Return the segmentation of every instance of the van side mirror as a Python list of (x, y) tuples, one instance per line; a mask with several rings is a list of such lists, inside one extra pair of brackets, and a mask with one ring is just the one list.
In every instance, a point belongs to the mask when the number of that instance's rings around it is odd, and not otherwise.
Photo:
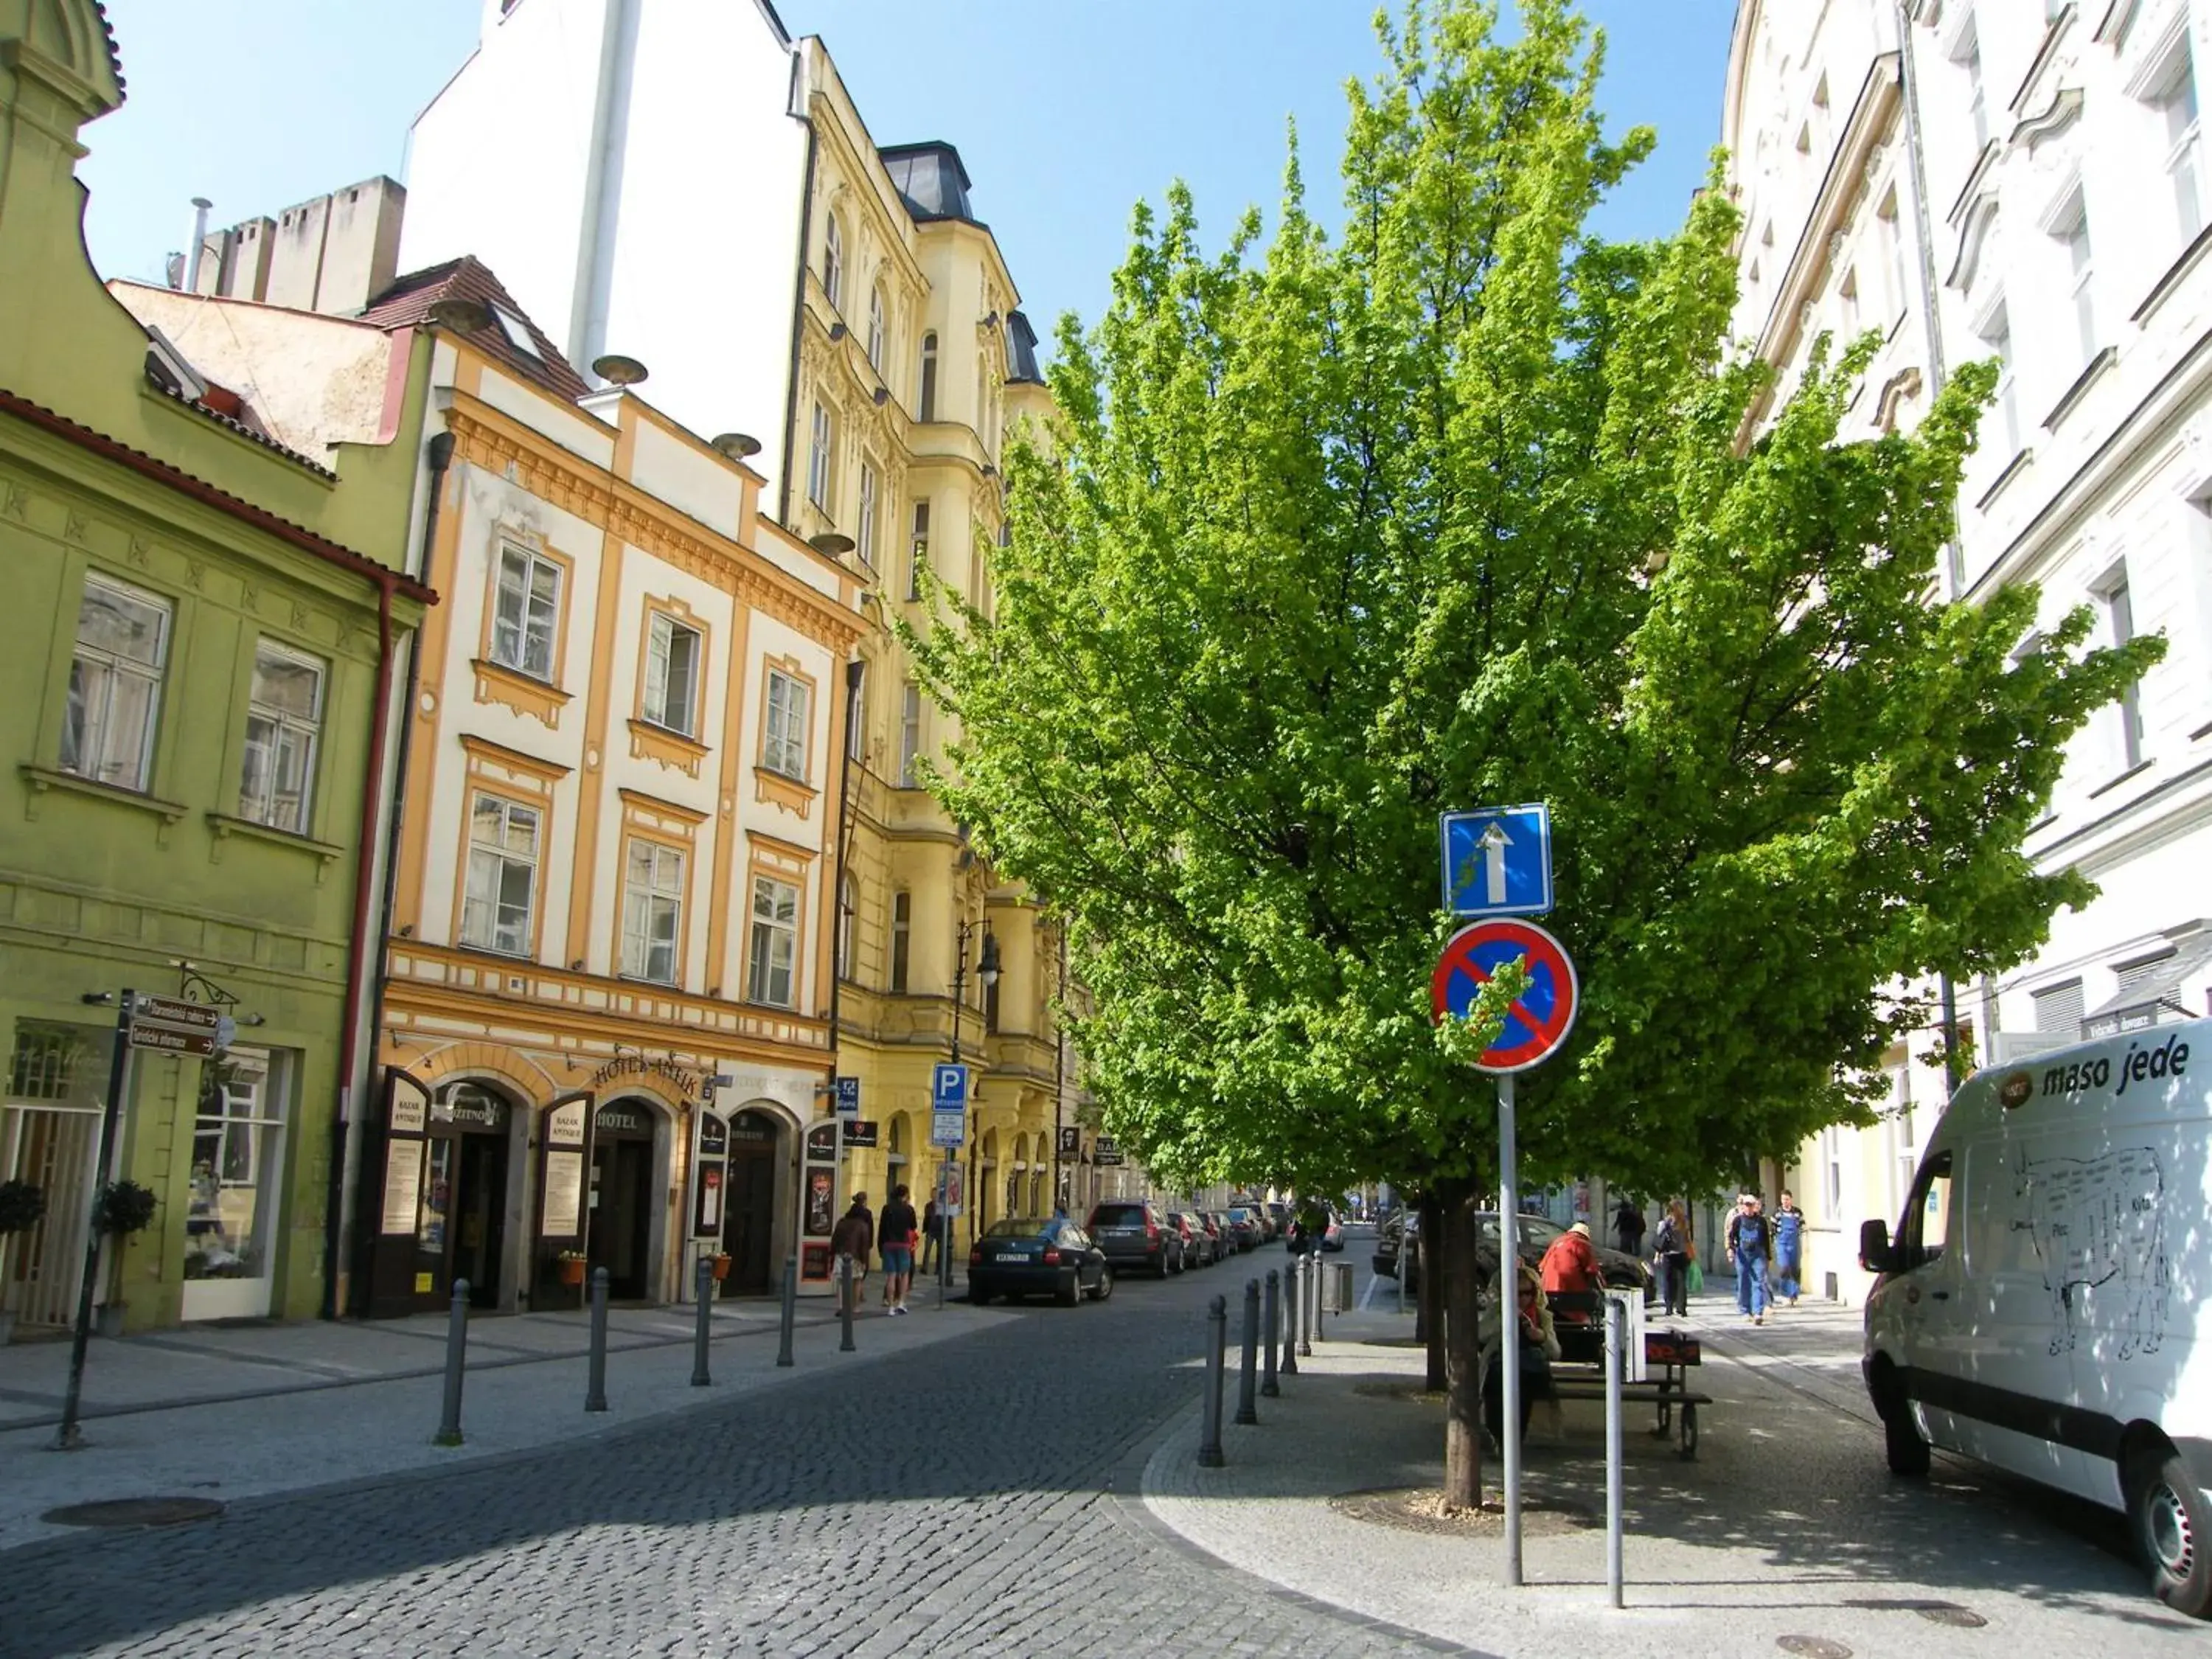
[(1886, 1223), (1879, 1218), (1871, 1218), (1863, 1222), (1861, 1228), (1859, 1256), (1862, 1267), (1869, 1272), (1881, 1273), (1896, 1271), (1899, 1266), (1897, 1255), (1892, 1246)]

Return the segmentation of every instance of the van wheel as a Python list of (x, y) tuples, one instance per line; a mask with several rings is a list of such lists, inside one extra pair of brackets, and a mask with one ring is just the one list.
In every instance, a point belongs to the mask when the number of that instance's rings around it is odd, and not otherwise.
[(2130, 1461), (2127, 1485), (2130, 1527), (2152, 1573), (2152, 1589), (2159, 1599), (2179, 1612), (2197, 1618), (2212, 1618), (2212, 1519), (2193, 1476), (2180, 1455), (2162, 1443)]
[(1876, 1402), (1884, 1426), (1887, 1467), (1895, 1474), (1910, 1477), (1924, 1477), (1931, 1468), (1931, 1449), (1912, 1419), (1910, 1405), (1893, 1375), (1885, 1371), (1881, 1375), (1881, 1389)]

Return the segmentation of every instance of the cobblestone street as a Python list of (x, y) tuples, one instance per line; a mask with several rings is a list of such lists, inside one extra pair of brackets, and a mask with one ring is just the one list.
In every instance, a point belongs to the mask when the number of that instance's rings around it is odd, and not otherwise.
[[(170, 1531), (74, 1538), (9, 1553), (0, 1580), (0, 1652), (13, 1659), (70, 1654), (496, 1655), (1297, 1652), (1343, 1639), (1346, 1623), (1203, 1561), (1144, 1525), (1113, 1490), (1116, 1476), (1160, 1423), (1196, 1398), (1201, 1308), (1228, 1276), (1192, 1276), (1165, 1285), (1127, 1285), (1105, 1306), (1030, 1309), (996, 1328), (884, 1361), (800, 1371), (793, 1386), (753, 1395), (621, 1437), (452, 1473), (240, 1505), (219, 1520)], [(1367, 1631), (1363, 1653), (1434, 1651)]]

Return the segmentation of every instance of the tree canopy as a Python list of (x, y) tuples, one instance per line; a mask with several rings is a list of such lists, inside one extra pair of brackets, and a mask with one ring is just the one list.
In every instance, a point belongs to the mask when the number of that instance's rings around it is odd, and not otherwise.
[(1518, 38), (1503, 36), (1492, 5), (1443, 0), (1379, 25), (1382, 70), (1350, 90), (1344, 232), (1328, 239), (1306, 214), (1294, 147), (1273, 238), (1251, 213), (1210, 253), (1186, 190), (1135, 214), (1133, 246), (1096, 328), (1060, 324), (1055, 432), (1010, 459), (1008, 542), (991, 553), (988, 601), (908, 640), (927, 685), (958, 730), (933, 784), (993, 864), (1063, 917), (1090, 1010), (1075, 1031), (1107, 1123), (1164, 1178), (1461, 1185), (1492, 1169), (1493, 1088), (1465, 1064), (1468, 1033), (1431, 1025), (1428, 978), (1451, 924), (1439, 908), (1438, 813), (1485, 804), (1547, 800), (1553, 814), (1559, 933), (1579, 967), (1583, 1006), (1566, 1048), (1520, 1083), (1522, 1168), (1530, 1187), (1594, 1170), (1644, 1190), (1692, 1188), (1863, 1109), (1851, 1080), (1921, 1017), (1893, 988), (1930, 973), (1995, 970), (2023, 959), (2084, 879), (2035, 872), (2020, 848), (2057, 781), (2068, 736), (2155, 659), (2156, 640), (2093, 650), (2081, 611), (2019, 658), (2037, 595), (2012, 586), (1972, 605), (1937, 602), (1936, 571), (1990, 372), (1962, 368), (1911, 435), (1836, 441), (1869, 346), (1819, 359), (1755, 443), (1742, 435), (1766, 371), (1729, 342), (1738, 216), (1716, 173), (1671, 240), (1614, 245), (1588, 229), (1592, 209), (1651, 148), (1648, 130), (1607, 141), (1595, 100), (1604, 46), (1560, 0), (1521, 0)]

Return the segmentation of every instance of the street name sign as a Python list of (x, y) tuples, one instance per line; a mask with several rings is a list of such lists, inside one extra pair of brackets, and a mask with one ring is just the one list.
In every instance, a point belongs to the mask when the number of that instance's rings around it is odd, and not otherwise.
[(142, 995), (137, 999), (136, 1018), (158, 1021), (175, 1027), (216, 1031), (222, 1018), (222, 1012), (217, 1006), (149, 995)]
[(131, 1048), (172, 1054), (205, 1057), (214, 1055), (219, 1044), (214, 1030), (186, 1030), (161, 1024), (134, 1019), (129, 1030), (128, 1044)]
[(1547, 913), (1553, 906), (1548, 805), (1539, 803), (1442, 814), (1441, 825), (1443, 908), (1455, 916), (1481, 917)]
[(1448, 1014), (1462, 1017), (1471, 1011), (1479, 992), (1500, 967), (1516, 959), (1525, 960), (1531, 983), (1509, 1012), (1502, 1031), (1476, 1062), (1479, 1070), (1496, 1073), (1513, 1073), (1536, 1066), (1558, 1048), (1572, 1028), (1578, 1002), (1578, 983), (1573, 964), (1557, 939), (1536, 924), (1516, 919), (1502, 918), (1469, 924), (1455, 933), (1443, 948), (1431, 981), (1432, 1010), (1437, 1023)]
[(860, 1109), (860, 1079), (856, 1076), (841, 1076), (836, 1078), (836, 1113), (841, 1116), (857, 1117)]

